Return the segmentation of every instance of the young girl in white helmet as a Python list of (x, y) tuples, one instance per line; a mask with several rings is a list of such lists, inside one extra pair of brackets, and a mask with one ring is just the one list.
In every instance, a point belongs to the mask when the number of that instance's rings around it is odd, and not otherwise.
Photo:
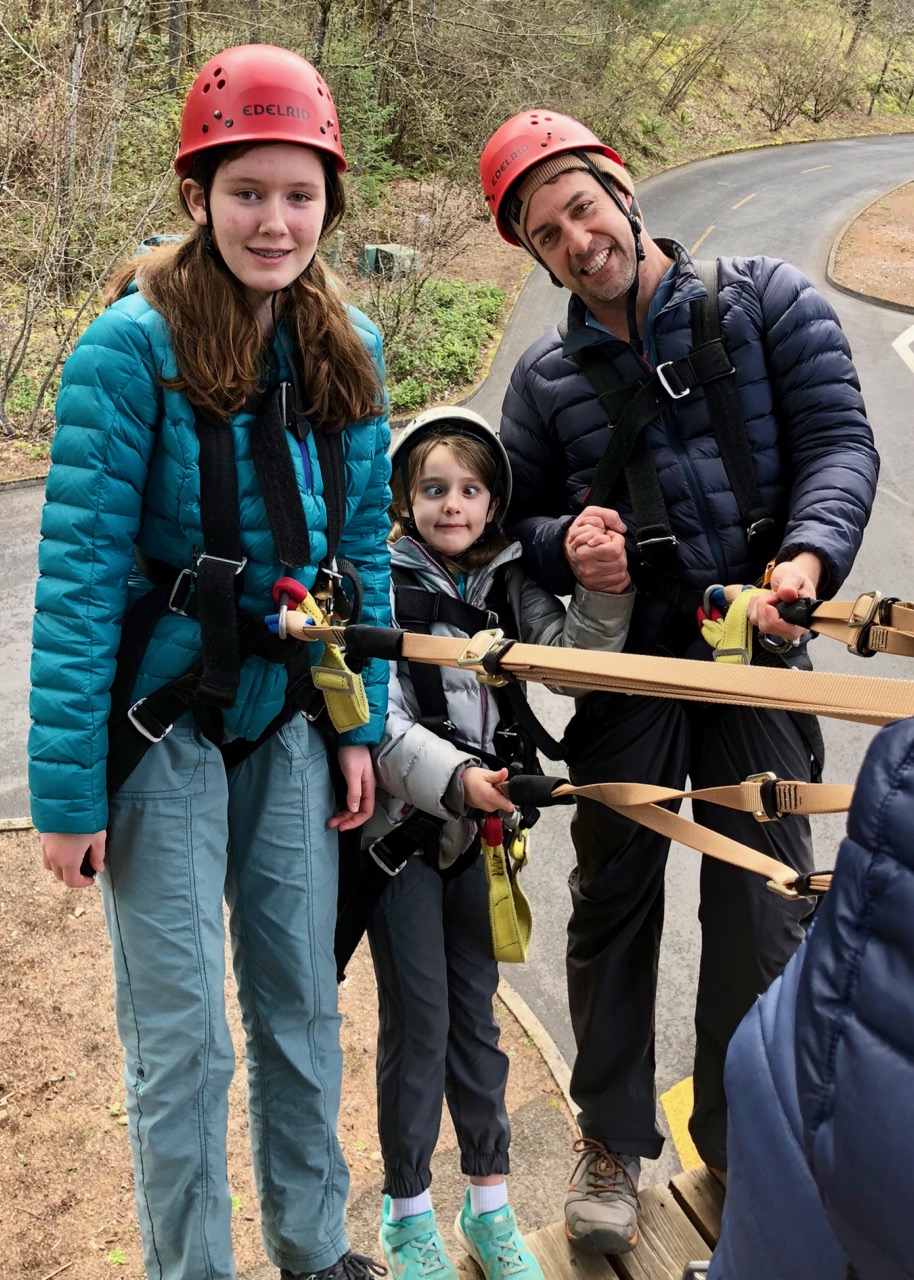
[[(524, 1244), (508, 1201), (506, 1180), (510, 1134), (504, 1099), (508, 1067), (492, 1008), (499, 975), (490, 931), (486, 879), (479, 854), (478, 821), (485, 813), (511, 813), (513, 806), (496, 787), (509, 776), (505, 764), (515, 756), (496, 694), (465, 670), (419, 668), (401, 660), (392, 671), (388, 717), (374, 763), (384, 795), (362, 839), (377, 839), (424, 813), (439, 821), (422, 830), (422, 843), (383, 889), (368, 928), (379, 991), (380, 1027), (378, 1056), (379, 1130), (385, 1173), (380, 1243), (397, 1280), (456, 1280), (431, 1209), (429, 1164), (438, 1136), (443, 1099), (448, 1101), (469, 1185), (457, 1219), (456, 1236), (490, 1280), (542, 1280), (540, 1268)], [(501, 444), (483, 419), (469, 410), (441, 407), (419, 416), (392, 449), (392, 568), (395, 623), (414, 630), (419, 616), (432, 634), (462, 635), (496, 624), (523, 642), (621, 650), (634, 596), (577, 590), (568, 609), (522, 572), (519, 545), (501, 530), (511, 491), (510, 467)]]
[(365, 668), (369, 721), (341, 736), (335, 750), (344, 786), (335, 798), (325, 737), (302, 712), (310, 645), (283, 644), (265, 628), (277, 579), (289, 575), (310, 590), (324, 573), (332, 540), (361, 580), (363, 618), (383, 626), (389, 620), (387, 427), (379, 334), (369, 319), (343, 306), (317, 258), (318, 239), (343, 214), (343, 154), (332, 98), (315, 68), (296, 54), (266, 44), (228, 49), (204, 65), (186, 98), (177, 160), (182, 204), (196, 225), (191, 235), (128, 263), (111, 282), (108, 307), (84, 334), (63, 372), (42, 530), (32, 672), (30, 784), (45, 866), (67, 886), (85, 888), (98, 876), (111, 940), (145, 1273), (154, 1280), (234, 1280), (226, 1150), (227, 1096), (236, 1061), (225, 1015), (223, 899), (228, 903), (233, 961), (246, 1038), (250, 1128), (266, 1252), (285, 1280), (365, 1280), (376, 1265), (349, 1252), (343, 1222), (350, 1177), (336, 1135), (342, 1067), (333, 948), (340, 831), (355, 829), (375, 807), (370, 747), (379, 741), (386, 704), (387, 663)]

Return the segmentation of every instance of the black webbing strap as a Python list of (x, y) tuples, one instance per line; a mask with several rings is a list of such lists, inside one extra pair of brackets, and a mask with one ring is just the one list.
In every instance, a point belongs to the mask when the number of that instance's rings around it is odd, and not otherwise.
[[(598, 399), (614, 430), (597, 468), (591, 487), (591, 501), (603, 506), (627, 465), (636, 443), (644, 428), (656, 419), (671, 400), (683, 398), (698, 386), (708, 384), (734, 372), (720, 340), (716, 338), (695, 346), (691, 353), (675, 361), (664, 363), (645, 380), (634, 385), (624, 383), (610, 363), (595, 347), (585, 347), (575, 353), (574, 358), (598, 393)], [(600, 386), (590, 375), (596, 373)]]
[(109, 734), (107, 764), (107, 787), (109, 796), (113, 795), (124, 783), (151, 747), (166, 737), (176, 720), (190, 710), (198, 700), (202, 662), (198, 662), (180, 677), (157, 690), (147, 698), (142, 699), (129, 708), (125, 707), (123, 715), (118, 721), (109, 720)]
[(417, 587), (399, 584), (406, 578), (402, 570), (395, 569), (391, 572), (395, 583), (395, 614), (410, 629), (415, 629), (413, 623), (428, 628), (432, 623), (439, 622), (453, 626), (469, 635), (498, 625), (498, 618), (495, 612), (470, 605), (466, 601), (443, 592), (436, 592)]
[[(728, 376), (715, 379), (704, 385), (710, 416), (720, 453), (732, 491), (736, 500), (754, 562), (762, 568), (776, 550), (776, 530), (771, 514), (765, 507), (753, 465), (751, 451), (735, 381), (735, 371), (731, 368)], [(696, 260), (693, 264), (714, 306), (707, 306), (702, 299), (691, 302), (691, 318), (693, 343), (717, 341), (720, 346), (720, 320), (718, 300), (720, 290), (719, 261)]]
[(311, 555), (309, 534), (301, 494), (289, 448), (288, 431), (298, 434), (298, 420), (293, 411), (292, 383), (283, 381), (253, 397), (246, 406), (255, 416), (249, 430), (251, 454), (273, 537), (278, 561), (288, 568), (297, 568), (309, 564)]
[(337, 579), (345, 578), (352, 584), (352, 600), (343, 607), (343, 595), (334, 596), (337, 609), (347, 622), (357, 624), (361, 615), (363, 595), (361, 580), (355, 567), (346, 559), (337, 557), (337, 552), (342, 536), (345, 520), (346, 494), (346, 475), (341, 433), (330, 433), (318, 428), (313, 432), (323, 483), (325, 505), (327, 513), (327, 551), (322, 570)]
[(608, 505), (613, 490), (624, 471), (632, 505), (638, 549), (645, 562), (662, 571), (672, 574), (678, 566), (677, 542), (671, 531), (665, 502), (653, 458), (643, 429), (660, 415), (661, 405), (647, 381), (632, 388), (623, 387), (620, 376), (605, 355), (597, 347), (586, 347), (575, 353), (574, 359), (596, 392), (603, 409), (625, 403), (618, 420), (609, 419), (611, 428), (609, 442), (598, 464), (588, 495), (588, 501), (596, 505)]
[(380, 839), (375, 841), (359, 855), (356, 870), (348, 885), (348, 891), (341, 892), (334, 942), (338, 982), (344, 978), (346, 966), (369, 924), (376, 905), (393, 878), (402, 870), (409, 858), (418, 851), (436, 856), (444, 821), (415, 809), (408, 819)]
[[(392, 573), (394, 584), (394, 609), (397, 625), (422, 634), (430, 634), (432, 622), (442, 622), (455, 627), (469, 636), (497, 625), (519, 630), (508, 596), (504, 571), (497, 572), (488, 596), (495, 608), (486, 611), (442, 592), (433, 592), (407, 585), (413, 579), (407, 571), (394, 566)], [(516, 680), (510, 680), (505, 687), (492, 689), (499, 711), (505, 746), (514, 726), (533, 748), (522, 752), (524, 768), (534, 767), (536, 749), (551, 759), (564, 759), (564, 747), (551, 736), (532, 711), (523, 689)], [(432, 731), (498, 768), (511, 763), (511, 758), (487, 752), (457, 740), (450, 722), (441, 669), (433, 664), (409, 662), (409, 670), (421, 714), (421, 723)]]
[(203, 529), (204, 549), (196, 565), (196, 587), (203, 648), (203, 664), (198, 693), (199, 700), (221, 708), (232, 707), (237, 695), (241, 665), (238, 634), (237, 607), (241, 573), (245, 562), (241, 551), (238, 489), (231, 424), (210, 419), (198, 413), (196, 425), (200, 446), (201, 525)]
[[(504, 687), (495, 689), (500, 711), (502, 739), (509, 739), (519, 729), (524, 749), (521, 753), (525, 772), (530, 772), (539, 767), (535, 757), (535, 750), (552, 760), (564, 759), (564, 745), (554, 739), (532, 710), (524, 689), (513, 677)], [(507, 626), (520, 636), (519, 620), (515, 617), (508, 589), (506, 568), (496, 574), (486, 600), (492, 607), (500, 625)], [(512, 757), (509, 753), (506, 757), (510, 765)]]
[[(139, 670), (151, 636), (159, 619), (167, 609), (175, 575), (173, 570), (171, 582), (163, 581), (134, 602), (124, 616), (114, 678), (110, 692), (110, 705), (107, 723), (109, 727), (121, 725), (126, 720)], [(110, 776), (111, 758), (109, 745), (108, 767)]]

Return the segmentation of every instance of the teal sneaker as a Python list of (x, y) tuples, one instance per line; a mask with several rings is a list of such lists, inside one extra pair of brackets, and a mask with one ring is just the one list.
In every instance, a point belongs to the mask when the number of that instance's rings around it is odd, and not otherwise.
[(447, 1255), (432, 1210), (394, 1222), (389, 1218), (390, 1197), (384, 1196), (379, 1240), (394, 1280), (458, 1280), (457, 1272)]
[(527, 1249), (518, 1228), (514, 1214), (509, 1206), (476, 1216), (471, 1213), (469, 1191), (467, 1191), (463, 1208), (458, 1215), (455, 1225), (456, 1238), (466, 1252), (479, 1266), (488, 1280), (544, 1280), (543, 1273), (537, 1260)]

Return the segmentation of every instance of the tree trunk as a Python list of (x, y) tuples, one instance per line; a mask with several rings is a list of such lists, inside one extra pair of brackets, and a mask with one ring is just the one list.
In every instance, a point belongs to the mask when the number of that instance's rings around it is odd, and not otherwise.
[(171, 92), (176, 89), (184, 68), (187, 0), (169, 0), (167, 21), (168, 37), (168, 66), (167, 87)]
[(261, 23), (260, 0), (249, 0), (249, 43), (261, 43)]
[(890, 63), (890, 55), (887, 55), (883, 62), (878, 81), (873, 91), (870, 101), (867, 114), (871, 116), (874, 108), (875, 102), (884, 87), (886, 74)]
[(314, 66), (320, 66), (327, 36), (332, 0), (318, 0), (318, 8), (314, 42)]

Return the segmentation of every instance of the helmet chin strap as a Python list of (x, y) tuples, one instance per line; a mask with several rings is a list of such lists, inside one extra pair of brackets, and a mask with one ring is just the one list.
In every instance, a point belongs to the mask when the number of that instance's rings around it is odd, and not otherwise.
[(626, 309), (629, 343), (639, 357), (643, 355), (643, 346), (637, 320), (637, 303), (639, 287), (639, 266), (646, 256), (641, 237), (643, 227), (640, 216), (640, 211), (637, 201), (633, 195), (631, 208), (628, 207), (611, 179), (597, 168), (586, 153), (579, 151), (574, 151), (575, 156), (580, 159), (594, 178), (615, 203), (625, 217), (630, 227), (634, 242), (636, 257), (634, 277), (626, 297)]

